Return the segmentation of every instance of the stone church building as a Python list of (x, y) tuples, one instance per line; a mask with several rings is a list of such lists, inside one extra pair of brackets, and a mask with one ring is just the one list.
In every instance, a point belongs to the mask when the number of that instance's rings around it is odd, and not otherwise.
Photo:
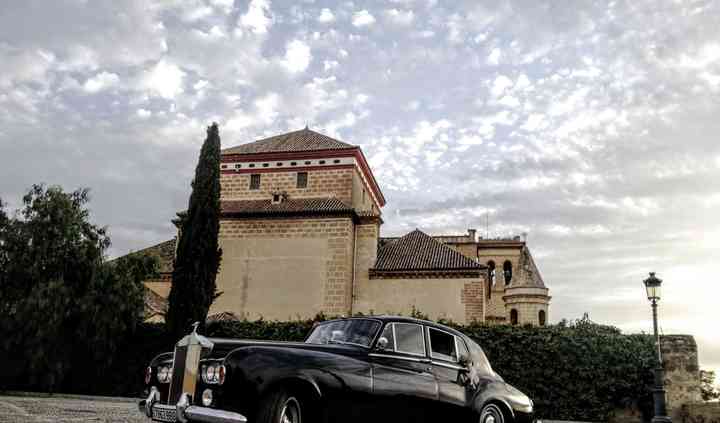
[[(435, 319), (444, 318), (460, 323), (475, 321), (543, 325), (548, 319), (549, 294), (524, 240), (519, 239), (481, 239), (470, 229), (466, 235), (430, 235), (418, 229), (400, 237), (381, 238), (382, 210), (386, 200), (360, 147), (305, 129), (221, 150), (221, 216), (219, 240), (223, 253), (217, 288), (221, 293), (209, 312), (215, 318), (259, 318), (283, 320), (312, 317), (321, 312), (327, 315), (376, 314), (409, 314), (415, 309)], [(161, 320), (170, 288), (175, 239), (141, 250), (161, 258), (161, 278), (146, 281), (146, 317), (151, 320)]]

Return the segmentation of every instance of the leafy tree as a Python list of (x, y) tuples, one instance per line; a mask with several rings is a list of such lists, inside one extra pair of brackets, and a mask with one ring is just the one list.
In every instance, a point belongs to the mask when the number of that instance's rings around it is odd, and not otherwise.
[(217, 124), (213, 123), (207, 130), (207, 137), (202, 147), (192, 186), (192, 191), (187, 212), (180, 220), (180, 231), (176, 257), (174, 265), (167, 317), (168, 330), (173, 334), (179, 336), (186, 332), (192, 323), (196, 321), (204, 322), (210, 307), (216, 296), (216, 276), (219, 269), (222, 251), (218, 248), (218, 240), (220, 209), (220, 138)]
[(0, 349), (22, 364), (15, 369), (21, 376), (25, 372), (34, 387), (52, 390), (63, 388), (74, 365), (79, 370), (71, 375), (82, 374), (87, 367), (102, 368), (108, 365), (119, 341), (133, 330), (141, 315), (143, 302), (142, 280), (154, 272), (157, 265), (150, 259), (138, 257), (111, 262), (104, 262), (104, 254), (110, 243), (106, 230), (91, 223), (86, 206), (89, 200), (89, 190), (81, 189), (68, 194), (56, 186), (35, 185), (24, 197), (22, 209), (12, 218), (4, 217), (0, 237), (0, 256), (6, 261), (0, 270), (0, 329), (5, 335)]
[(701, 396), (703, 401), (711, 401), (715, 400), (720, 399), (720, 392), (717, 388), (715, 384), (715, 378), (716, 376), (714, 371), (700, 370), (701, 386)]

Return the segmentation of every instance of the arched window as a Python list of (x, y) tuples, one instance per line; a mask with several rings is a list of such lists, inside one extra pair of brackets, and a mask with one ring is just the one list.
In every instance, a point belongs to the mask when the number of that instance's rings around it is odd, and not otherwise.
[(487, 291), (486, 296), (489, 300), (491, 297), (491, 293), (492, 289), (495, 285), (496, 281), (496, 266), (494, 261), (490, 260), (487, 264)]
[(510, 323), (513, 325), (517, 325), (518, 323), (518, 311), (515, 309), (511, 309), (510, 314)]
[(512, 265), (510, 261), (505, 261), (503, 265), (503, 273), (506, 286), (507, 285), (511, 284), (512, 276)]
[(546, 313), (544, 310), (540, 310), (538, 314), (539, 327), (540, 326), (545, 326), (546, 322)]

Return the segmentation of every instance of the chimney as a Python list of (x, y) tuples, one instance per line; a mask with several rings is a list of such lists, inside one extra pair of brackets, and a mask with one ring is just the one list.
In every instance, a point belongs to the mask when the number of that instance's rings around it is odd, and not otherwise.
[(468, 229), (468, 236), (471, 240), (472, 242), (476, 242), (476, 229)]

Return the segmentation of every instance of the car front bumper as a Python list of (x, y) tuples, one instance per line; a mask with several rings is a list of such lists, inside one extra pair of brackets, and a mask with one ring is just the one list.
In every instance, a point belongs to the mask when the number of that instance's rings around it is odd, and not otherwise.
[(188, 396), (184, 394), (176, 405), (158, 404), (159, 394), (156, 389), (152, 389), (146, 400), (139, 401), (138, 407), (141, 412), (154, 421), (167, 422), (181, 422), (224, 423), (247, 423), (246, 417), (241, 414), (233, 412), (205, 407), (190, 405)]

